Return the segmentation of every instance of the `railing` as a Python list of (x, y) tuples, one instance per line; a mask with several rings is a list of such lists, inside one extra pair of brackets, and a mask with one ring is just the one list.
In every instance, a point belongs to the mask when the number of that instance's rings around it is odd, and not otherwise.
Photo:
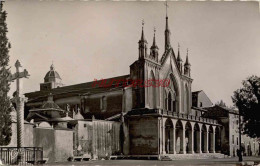
[[(43, 160), (43, 148), (41, 147), (24, 147), (20, 148), (14, 147), (0, 147), (0, 158), (4, 165), (6, 164), (11, 165), (24, 164), (28, 163), (37, 164), (41, 163)], [(21, 158), (19, 160), (20, 155), (18, 155), (19, 153), (21, 154)], [(20, 161), (21, 161), (21, 163), (17, 163)]]
[(172, 116), (177, 118), (181, 118), (184, 119), (197, 121), (209, 123), (213, 124), (217, 124), (217, 120), (207, 118), (199, 117), (201, 116), (188, 115), (180, 113), (177, 113), (172, 111), (162, 110), (157, 110), (161, 112), (157, 112), (160, 113), (164, 115), (167, 115)]

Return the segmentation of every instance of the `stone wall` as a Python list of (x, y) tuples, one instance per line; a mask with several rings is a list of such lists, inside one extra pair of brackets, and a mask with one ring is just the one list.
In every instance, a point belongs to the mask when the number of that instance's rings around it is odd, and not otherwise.
[[(34, 137), (33, 132), (33, 124), (26, 122), (25, 121), (24, 128), (24, 146), (28, 147), (32, 147), (34, 146), (33, 141)], [(12, 127), (12, 136), (11, 141), (8, 146), (9, 147), (17, 147), (17, 124), (16, 122), (12, 122), (11, 129)]]
[(149, 155), (147, 154), (153, 155), (158, 154), (158, 119), (153, 117), (136, 117), (129, 120), (129, 135), (130, 145), (129, 143), (130, 150), (130, 154), (135, 155)]
[(43, 147), (43, 155), (44, 157), (49, 159), (49, 162), (56, 162), (67, 161), (67, 159), (73, 155), (73, 131), (69, 130), (56, 130), (52, 128), (34, 128), (34, 146), (39, 147)]

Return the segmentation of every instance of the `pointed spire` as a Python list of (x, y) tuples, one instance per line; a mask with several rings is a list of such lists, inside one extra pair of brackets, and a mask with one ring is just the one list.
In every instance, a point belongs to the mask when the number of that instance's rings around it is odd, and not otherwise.
[(182, 61), (182, 60), (180, 56), (180, 44), (178, 42), (178, 52), (177, 61), (183, 62)]
[(144, 34), (144, 29), (143, 31), (144, 27), (144, 20), (142, 20), (142, 27), (141, 40), (139, 41), (145, 41), (146, 43), (146, 40)]
[(155, 26), (154, 28), (154, 32), (153, 43), (151, 48), (157, 48), (158, 50), (158, 47), (156, 43), (156, 37), (155, 36), (156, 30)]
[(171, 47), (170, 42), (170, 32), (168, 24), (168, 13), (167, 8), (169, 7), (167, 3), (167, 1), (165, 2), (166, 10), (166, 22), (165, 37), (165, 51)]
[(142, 20), (142, 29), (141, 38), (138, 43), (139, 43), (139, 59), (142, 59), (146, 57), (147, 55), (147, 44), (148, 44), (144, 36), (144, 29), (143, 31), (144, 27), (144, 20)]
[(188, 55), (189, 49), (187, 49), (187, 52), (185, 65), (190, 65), (188, 58)]

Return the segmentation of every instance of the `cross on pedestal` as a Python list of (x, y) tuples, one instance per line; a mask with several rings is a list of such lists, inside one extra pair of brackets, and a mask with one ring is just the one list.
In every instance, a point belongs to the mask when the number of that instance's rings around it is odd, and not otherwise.
[[(12, 81), (16, 80), (16, 94), (14, 98), (12, 100), (16, 103), (17, 119), (17, 145), (18, 149), (22, 147), (24, 147), (24, 104), (27, 100), (27, 98), (22, 95), (21, 92), (22, 88), (21, 85), (22, 81), (21, 78), (28, 78), (29, 76), (28, 72), (25, 68), (23, 72), (20, 72), (21, 67), (22, 67), (19, 61), (17, 60), (15, 64), (16, 69), (16, 73), (10, 75), (9, 80), (10, 81), (14, 82)], [(22, 157), (19, 158), (22, 160)], [(20, 155), (21, 157), (21, 152)], [(19, 151), (20, 153), (20, 150)]]

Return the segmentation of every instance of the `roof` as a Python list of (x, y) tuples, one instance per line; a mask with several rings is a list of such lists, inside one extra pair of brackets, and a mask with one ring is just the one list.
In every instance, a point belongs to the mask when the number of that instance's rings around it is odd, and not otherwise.
[(203, 91), (204, 90), (198, 90), (200, 91), (195, 91), (191, 93), (193, 94), (197, 94)]
[(48, 97), (48, 101), (45, 103), (39, 108), (35, 108), (30, 110), (30, 112), (34, 112), (49, 111), (53, 111), (64, 112), (64, 110), (59, 107), (53, 100), (53, 99), (52, 95), (49, 95)]
[(228, 114), (237, 114), (238, 116), (238, 112), (236, 110), (225, 107), (219, 106), (220, 105), (216, 105), (212, 107), (205, 107), (204, 109), (208, 110), (204, 115), (204, 117), (228, 117)]
[(61, 79), (61, 78), (57, 71), (55, 71), (53, 63), (50, 67), (50, 69), (46, 74), (44, 78), (45, 82), (50, 82), (49, 79), (50, 78), (56, 78)]
[[(42, 101), (46, 100), (46, 98), (50, 93), (57, 98), (67, 96), (72, 96), (88, 94), (93, 94), (100, 93), (106, 91), (120, 89), (121, 89), (124, 87), (120, 84), (118, 85), (118, 81), (122, 80), (128, 80), (130, 75), (125, 75), (121, 76), (93, 81), (84, 83), (67, 86), (60, 87), (52, 89), (42, 91), (38, 91), (34, 92), (26, 93), (25, 96), (28, 97), (28, 102), (35, 100), (39, 100)], [(101, 85), (108, 85), (106, 86), (99, 86)], [(117, 83), (117, 86), (114, 85), (116, 85)]]

